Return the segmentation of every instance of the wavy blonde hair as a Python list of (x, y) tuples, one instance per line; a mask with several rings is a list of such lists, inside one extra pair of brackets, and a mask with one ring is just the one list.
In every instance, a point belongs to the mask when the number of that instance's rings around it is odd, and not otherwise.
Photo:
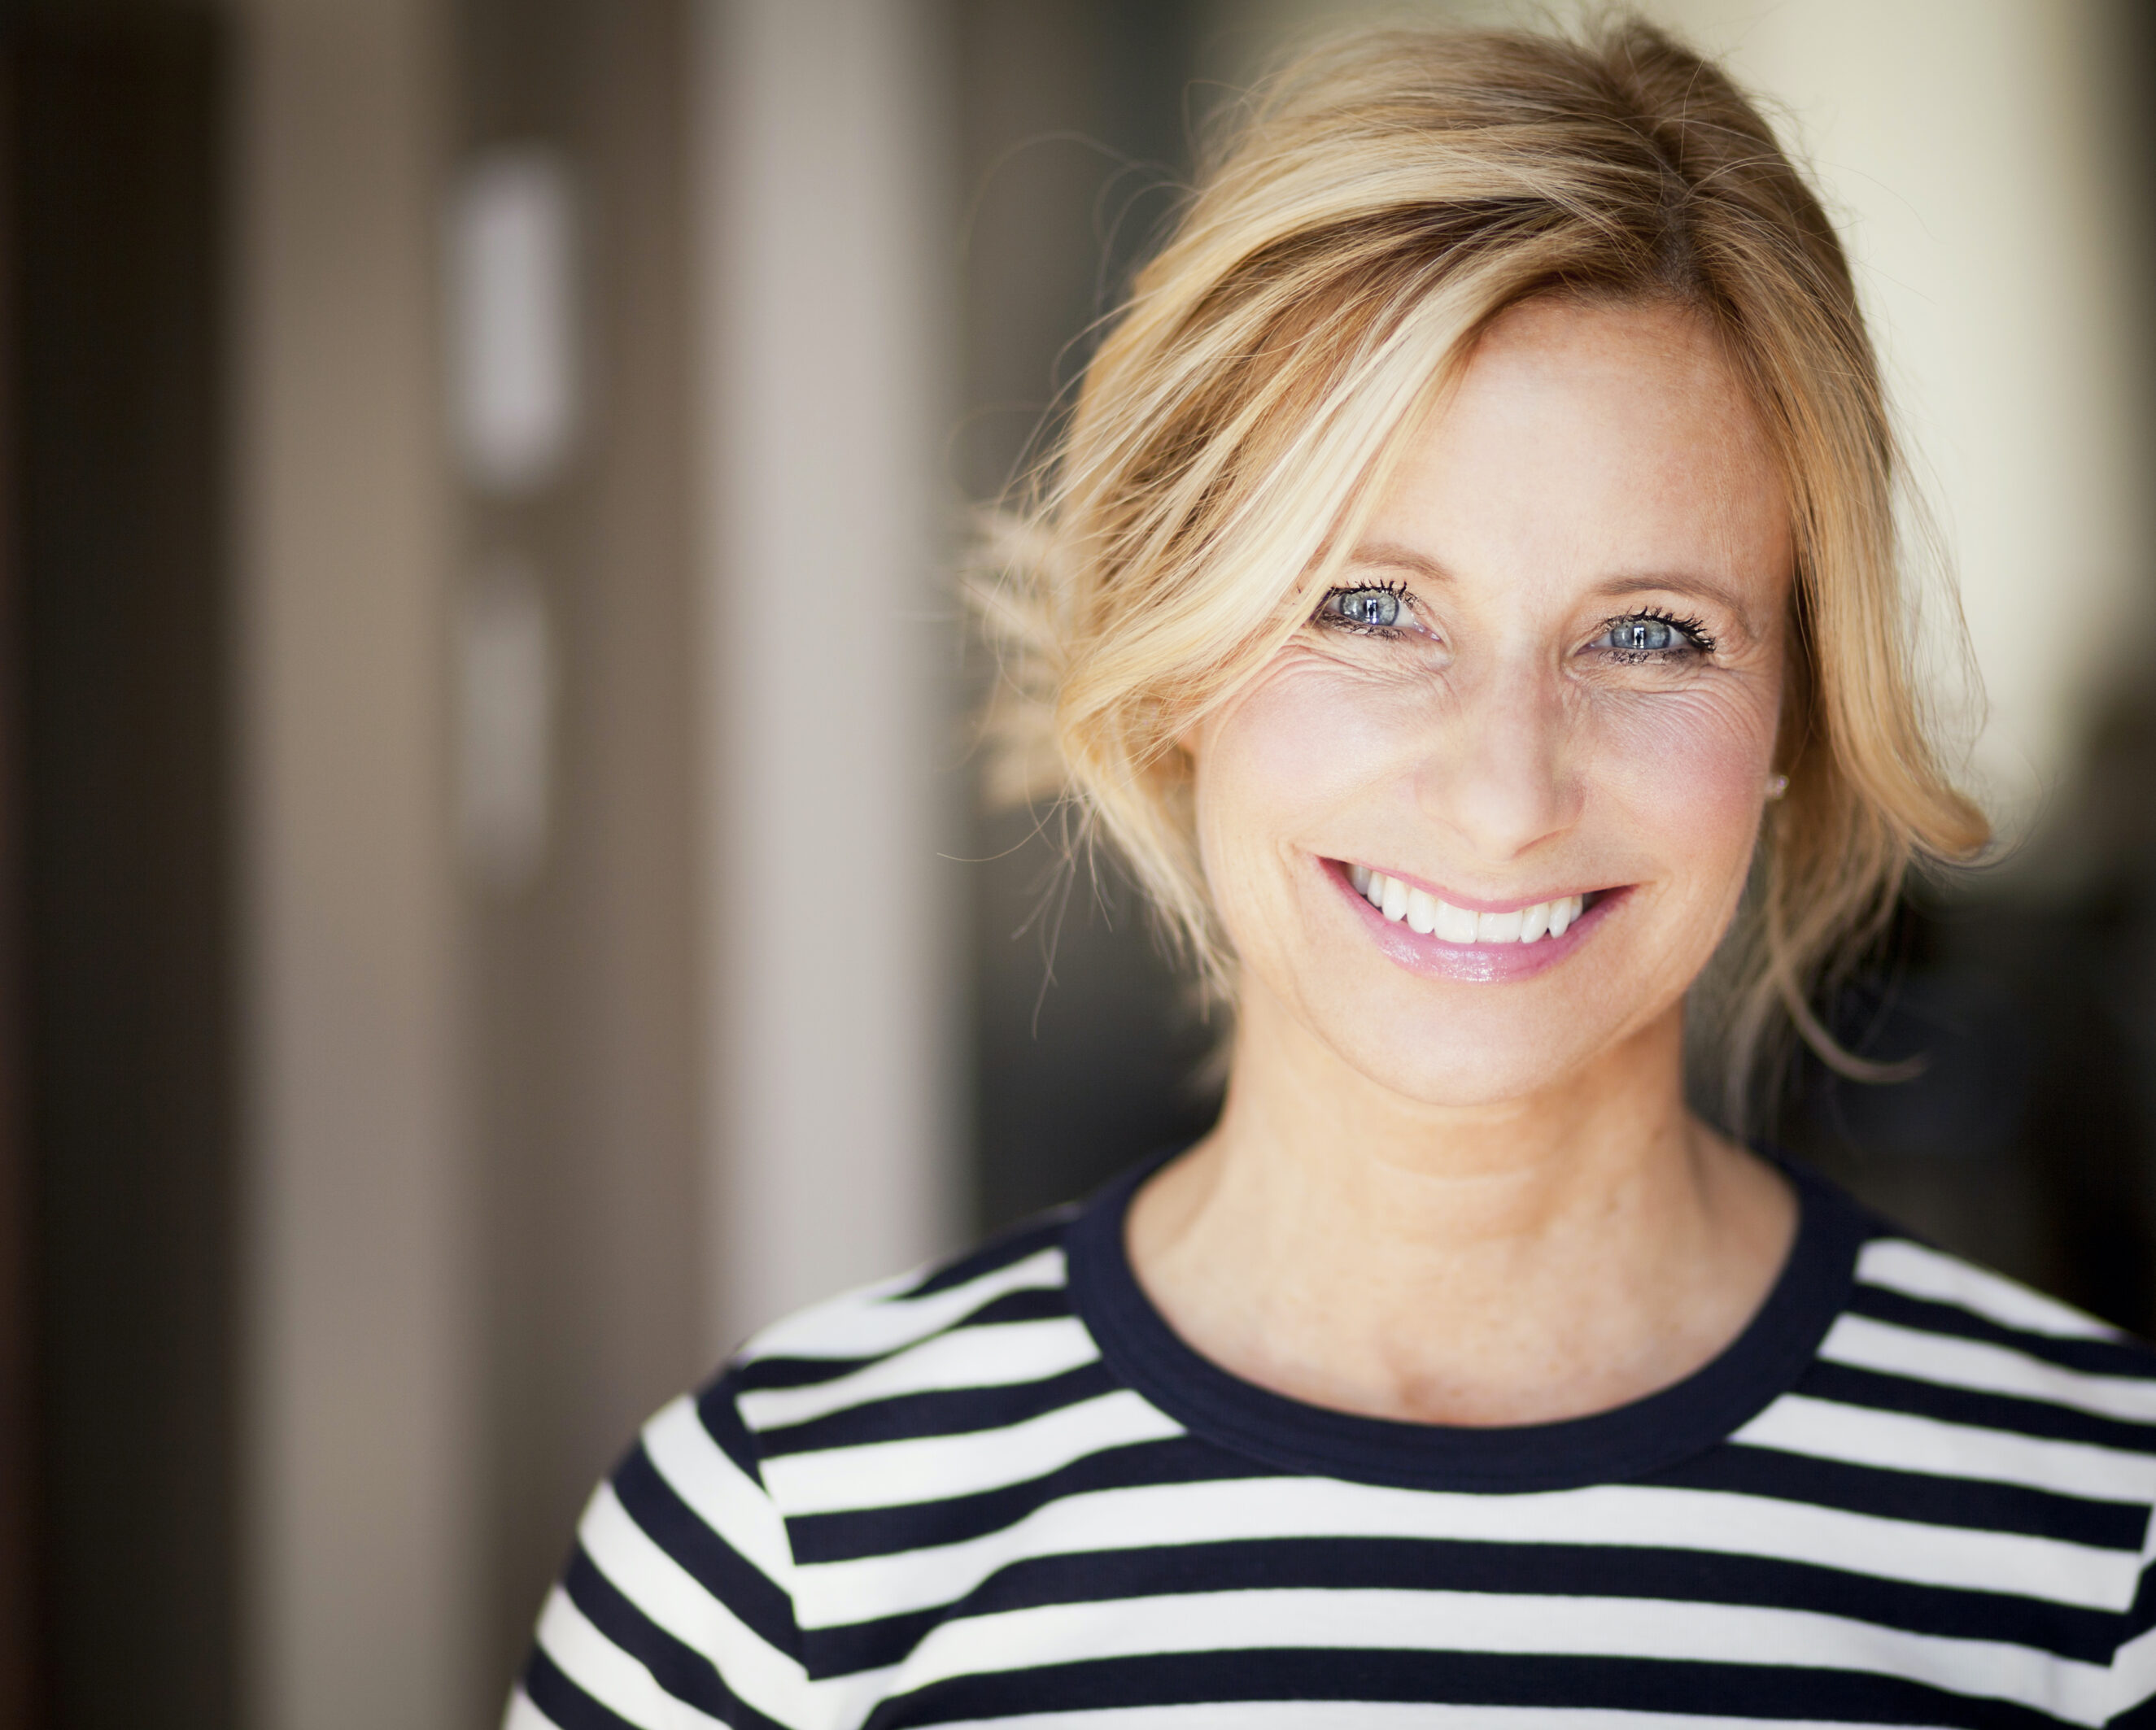
[(1914, 862), (1970, 858), (1989, 837), (1984, 818), (1943, 772), (1918, 698), (1896, 509), (1902, 464), (1845, 255), (1820, 202), (1756, 109), (1719, 69), (1648, 25), (1627, 20), (1576, 38), (1512, 33), (1361, 33), (1306, 54), (1255, 94), (1224, 127), (1170, 237), (1137, 278), (1087, 369), (1058, 443), (993, 520), (971, 584), (1002, 652), (992, 790), (1016, 799), (1060, 794), (1085, 837), (1103, 837), (1121, 854), (1214, 1001), (1233, 1002), (1235, 965), (1196, 856), (1190, 766), (1178, 737), (1243, 688), (1286, 642), (1348, 555), (1409, 433), (1457, 376), (1478, 334), (1507, 308), (1538, 294), (1674, 300), (1709, 321), (1759, 412), (1786, 477), (1796, 554), (1786, 699), (1776, 753), (1789, 791), (1768, 813), (1744, 909), (1710, 973), (1717, 1038), (1728, 1117), (1742, 1119), (1752, 1076), (1790, 1024), (1836, 1068), (1866, 1069), (1835, 1045), (1811, 1006), (1878, 934)]

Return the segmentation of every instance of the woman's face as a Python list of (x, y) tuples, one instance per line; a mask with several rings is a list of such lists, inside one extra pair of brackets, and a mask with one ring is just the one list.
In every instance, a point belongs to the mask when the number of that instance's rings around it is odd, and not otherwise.
[(1310, 598), (1312, 620), (1245, 694), (1191, 735), (1203, 861), (1249, 993), (1262, 992), (1352, 1067), (1391, 1090), (1432, 1104), (1480, 1104), (1540, 1093), (1676, 1009), (1727, 926), (1745, 878), (1770, 773), (1782, 687), (1792, 548), (1782, 479), (1757, 419), (1707, 328), (1680, 308), (1543, 301), (1512, 309), (1486, 333), (1448, 406), (1415, 437), (1337, 590)]

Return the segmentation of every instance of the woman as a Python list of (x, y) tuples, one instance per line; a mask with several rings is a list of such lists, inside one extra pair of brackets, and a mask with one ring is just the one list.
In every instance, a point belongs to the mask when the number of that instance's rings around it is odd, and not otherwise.
[(1224, 1111), (1203, 1143), (953, 1265), (829, 1302), (757, 1338), (708, 1390), (662, 1412), (590, 1508), (509, 1718), (513, 1725), (1697, 1723), (2123, 1724), (2156, 1688), (2156, 1599), (2140, 1587), (2156, 1480), (2156, 1359), (2089, 1318), (1895, 1233), (1810, 1174), (1741, 1146), (1686, 1108), (1686, 1021), (1739, 1098), (1780, 1014), (1844, 1065), (1804, 1003), (1876, 928), (1912, 860), (1972, 855), (1985, 829), (1934, 761), (1912, 695), (1893, 537), (1895, 453), (1845, 262), (1827, 219), (1756, 113), (1714, 68), (1636, 25), (1581, 42), (1520, 35), (1359, 37), (1301, 64), (1250, 111), (1097, 354), (1056, 460), (1005, 537), (988, 601), (1014, 643), (1009, 737), (1047, 747), (1061, 783), (1123, 855), (1235, 1026)]

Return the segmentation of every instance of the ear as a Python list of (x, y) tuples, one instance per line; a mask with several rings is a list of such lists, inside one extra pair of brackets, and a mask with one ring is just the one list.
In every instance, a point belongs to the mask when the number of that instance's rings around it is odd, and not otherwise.
[(1205, 745), (1209, 729), (1207, 719), (1202, 719), (1183, 727), (1173, 736), (1173, 748), (1183, 759), (1186, 772), (1194, 772)]

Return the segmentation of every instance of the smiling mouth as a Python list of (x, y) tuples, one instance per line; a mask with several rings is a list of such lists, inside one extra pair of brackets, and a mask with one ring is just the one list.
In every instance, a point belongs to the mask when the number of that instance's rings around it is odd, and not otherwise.
[(1341, 862), (1341, 867), (1353, 888), (1389, 922), (1405, 925), (1409, 930), (1454, 945), (1528, 944), (1559, 938), (1607, 893), (1595, 890), (1559, 898), (1496, 914), (1458, 907), (1400, 879), (1363, 865)]

